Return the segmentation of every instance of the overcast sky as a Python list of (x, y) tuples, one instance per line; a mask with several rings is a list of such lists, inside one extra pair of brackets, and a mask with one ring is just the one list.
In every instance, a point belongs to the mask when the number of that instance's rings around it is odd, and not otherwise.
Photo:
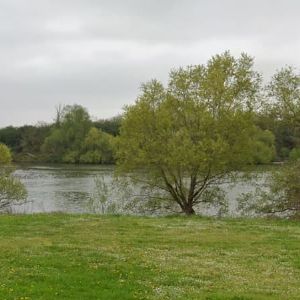
[(39, 121), (51, 122), (55, 113), (55, 107), (59, 104), (71, 104), (76, 103), (85, 106), (93, 117), (102, 118), (111, 117), (121, 112), (125, 104), (133, 103), (139, 91), (140, 84), (152, 78), (156, 78), (166, 82), (169, 70), (181, 66), (204, 63), (213, 55), (229, 49), (235, 56), (244, 51), (255, 57), (256, 67), (267, 78), (276, 70), (288, 64), (300, 68), (300, 0), (105, 0), (0, 0), (0, 127), (11, 125), (35, 124)]

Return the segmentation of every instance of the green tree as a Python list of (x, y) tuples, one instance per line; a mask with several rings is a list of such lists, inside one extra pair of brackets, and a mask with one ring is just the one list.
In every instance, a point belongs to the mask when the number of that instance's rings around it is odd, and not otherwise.
[(10, 165), (11, 161), (11, 155), (9, 150), (7, 146), (3, 144), (0, 144), (0, 211), (9, 210), (12, 204), (16, 204), (19, 203), (26, 198), (27, 194), (23, 184), (16, 178), (11, 175), (13, 170)]
[(265, 110), (265, 115), (268, 116), (269, 123), (273, 124), (271, 129), (274, 133), (276, 137), (277, 151), (284, 159), (290, 150), (300, 146), (300, 75), (291, 67), (286, 67), (275, 73), (267, 87), (267, 97), (268, 101)]
[(49, 136), (46, 138), (42, 147), (42, 150), (45, 156), (47, 156), (49, 161), (56, 162), (78, 163), (80, 160), (82, 142), (90, 129), (92, 125), (89, 114), (86, 109), (78, 105), (74, 105), (70, 106), (68, 105), (63, 108), (62, 112), (60, 112), (59, 122), (57, 122), (55, 127), (52, 130)]
[(92, 127), (85, 138), (82, 147), (82, 153), (80, 157), (80, 162), (85, 163), (113, 163), (113, 141), (114, 137), (94, 127)]
[(129, 176), (165, 193), (162, 201), (170, 201), (177, 204), (186, 215), (195, 214), (194, 206), (200, 203), (213, 202), (217, 199), (215, 191), (210, 188), (222, 179), (227, 178), (246, 164), (253, 162), (254, 143), (256, 139), (256, 131), (253, 120), (253, 112), (261, 80), (259, 74), (253, 71), (253, 59), (243, 53), (240, 58), (236, 59), (227, 52), (212, 58), (206, 65), (191, 66), (184, 69), (172, 70), (167, 89), (159, 82), (154, 80), (142, 86), (142, 93), (133, 106), (127, 106), (121, 127), (117, 150), (118, 171)]
[(258, 164), (266, 164), (271, 162), (275, 157), (275, 145), (274, 147), (275, 141), (275, 137), (273, 133), (271, 131), (267, 130), (262, 130), (258, 129), (257, 134), (257, 135), (254, 147), (254, 162)]
[(101, 119), (93, 123), (96, 128), (103, 130), (102, 131), (112, 135), (115, 136), (119, 135), (120, 126), (121, 124), (122, 116), (115, 116), (115, 117), (108, 119)]
[(249, 212), (253, 211), (257, 213), (288, 215), (295, 215), (299, 216), (300, 208), (300, 163), (299, 159), (300, 155), (299, 147), (300, 135), (300, 76), (290, 67), (286, 67), (275, 74), (267, 88), (268, 91), (269, 101), (266, 106), (266, 110), (268, 110), (269, 124), (271, 119), (274, 120), (274, 129), (279, 147), (280, 153), (283, 158), (288, 158), (292, 161), (285, 164), (271, 173), (266, 182), (266, 186), (257, 190), (256, 197), (251, 196), (241, 200), (240, 206), (244, 211)]
[(16, 152), (20, 150), (21, 137), (21, 133), (19, 129), (11, 126), (10, 126), (8, 127), (7, 127), (0, 129), (0, 143), (2, 143), (8, 146), (12, 151)]
[(10, 164), (12, 159), (12, 157), (8, 147), (6, 145), (2, 144), (0, 144), (0, 164), (3, 165)]
[(45, 139), (43, 145), (41, 146), (41, 150), (44, 156), (45, 156), (45, 160), (51, 162), (62, 162), (62, 158), (66, 150), (66, 146), (62, 130), (59, 128), (53, 128), (51, 131), (50, 135)]
[(273, 105), (272, 104), (271, 108), (274, 112), (274, 116), (284, 121), (289, 125), (294, 127), (294, 129), (299, 129), (300, 123), (300, 75), (296, 74), (295, 70), (291, 67), (286, 67), (277, 72), (272, 78), (270, 83), (267, 88), (270, 101)]

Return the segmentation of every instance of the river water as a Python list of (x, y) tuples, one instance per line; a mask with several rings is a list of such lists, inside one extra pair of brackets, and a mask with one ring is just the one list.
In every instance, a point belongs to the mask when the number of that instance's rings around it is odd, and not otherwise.
[[(114, 170), (114, 166), (84, 165), (18, 165), (14, 174), (25, 184), (28, 194), (27, 203), (13, 207), (12, 211), (15, 213), (42, 213), (53, 212), (76, 213), (91, 213), (95, 212), (94, 208), (91, 208), (90, 201), (94, 194), (95, 190), (95, 178), (102, 177), (107, 183), (112, 180)], [(241, 182), (233, 186), (223, 185), (227, 199), (229, 200), (229, 213), (232, 215), (236, 214), (236, 210), (237, 204), (236, 200), (242, 193), (246, 193), (254, 190), (254, 183), (250, 181), (248, 182)], [(213, 215), (216, 211), (205, 209), (203, 214)], [(121, 198), (113, 201), (122, 201), (121, 196), (113, 196)]]

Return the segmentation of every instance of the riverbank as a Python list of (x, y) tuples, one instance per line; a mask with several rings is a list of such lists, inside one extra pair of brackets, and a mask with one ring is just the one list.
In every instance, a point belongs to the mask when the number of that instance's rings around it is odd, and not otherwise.
[(300, 223), (281, 220), (250, 220), (172, 217), (158, 218), (79, 215), (52, 214), (44, 215), (0, 216), (0, 299), (168, 299), (299, 299), (300, 291)]

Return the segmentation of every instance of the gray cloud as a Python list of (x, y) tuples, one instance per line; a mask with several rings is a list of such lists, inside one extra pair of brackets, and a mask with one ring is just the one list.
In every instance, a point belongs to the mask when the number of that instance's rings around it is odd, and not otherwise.
[(155, 77), (165, 82), (171, 68), (192, 64), (203, 63), (213, 55), (229, 49), (233, 54), (238, 55), (244, 51), (255, 57), (256, 66), (267, 78), (277, 69), (287, 64), (300, 67), (300, 40), (298, 31), (300, 27), (299, 11), (300, 4), (299, 0), (248, 0), (154, 0), (150, 1), (130, 0), (116, 1), (84, 0), (0, 0), (0, 47), (1, 51), (0, 64), (0, 127), (11, 125), (33, 124), (40, 120), (51, 121), (54, 114), (54, 106), (60, 103), (78, 103), (87, 107), (92, 115), (98, 117), (110, 117), (120, 112), (125, 104), (132, 103), (135, 99), (141, 83)]

